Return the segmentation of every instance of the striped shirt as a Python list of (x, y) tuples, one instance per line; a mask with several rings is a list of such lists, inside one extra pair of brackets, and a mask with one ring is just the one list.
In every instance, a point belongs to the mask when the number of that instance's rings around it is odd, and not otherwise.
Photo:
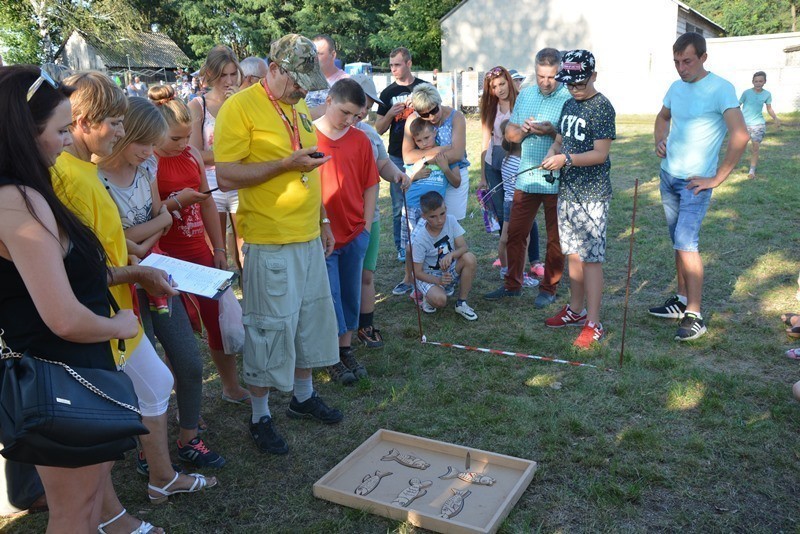
[[(548, 95), (543, 95), (540, 91), (538, 85), (533, 85), (523, 90), (517, 98), (511, 117), (510, 122), (520, 126), (528, 119), (532, 117), (538, 122), (548, 121), (556, 125), (560, 117), (564, 103), (572, 97), (564, 84), (559, 84), (556, 90)], [(520, 170), (530, 169), (541, 164), (554, 139), (549, 136), (528, 135), (522, 142)], [(531, 170), (522, 173), (517, 177), (516, 188), (526, 193), (549, 194), (558, 194), (558, 183), (552, 184), (547, 183), (544, 176), (548, 171), (538, 170)]]

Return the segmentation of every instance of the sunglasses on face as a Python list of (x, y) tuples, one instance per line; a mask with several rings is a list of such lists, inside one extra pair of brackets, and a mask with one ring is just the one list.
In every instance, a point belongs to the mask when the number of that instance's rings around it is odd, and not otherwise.
[(26, 101), (29, 102), (44, 82), (46, 82), (54, 89), (58, 89), (59, 85), (44, 69), (40, 68), (40, 75), (33, 83), (29, 88), (27, 92), (27, 97)]
[(439, 112), (440, 108), (438, 104), (435, 107), (430, 110), (426, 112), (421, 112), (419, 111), (417, 112), (420, 117), (424, 119), (428, 118), (435, 115)]

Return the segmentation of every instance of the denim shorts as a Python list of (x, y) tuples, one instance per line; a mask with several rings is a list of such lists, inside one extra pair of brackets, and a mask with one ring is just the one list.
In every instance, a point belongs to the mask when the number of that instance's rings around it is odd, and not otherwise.
[(660, 173), (661, 180), (660, 187), (661, 197), (670, 236), (675, 250), (691, 252), (698, 252), (699, 231), (709, 205), (713, 189), (706, 189), (697, 194), (692, 190), (685, 189), (689, 181), (675, 177), (667, 173), (662, 169)]

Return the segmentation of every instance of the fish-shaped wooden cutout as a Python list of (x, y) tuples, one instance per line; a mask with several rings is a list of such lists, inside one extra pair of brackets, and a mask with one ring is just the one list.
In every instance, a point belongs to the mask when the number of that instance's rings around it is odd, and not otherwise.
[(429, 463), (418, 457), (410, 454), (401, 454), (397, 449), (392, 449), (380, 459), (383, 461), (395, 461), (402, 465), (412, 468), (424, 470), (431, 466)]
[(394, 474), (390, 472), (382, 472), (377, 470), (372, 474), (368, 474), (364, 476), (360, 485), (355, 489), (354, 493), (361, 496), (365, 496), (374, 490), (378, 485), (382, 478)]
[(409, 482), (410, 486), (402, 491), (391, 503), (397, 505), (404, 507), (407, 507), (416, 499), (423, 496), (427, 493), (426, 488), (431, 486), (433, 482), (430, 480), (422, 481), (418, 478), (412, 478)]
[(473, 484), (491, 486), (497, 481), (492, 477), (475, 472), (460, 472), (455, 470), (452, 466), (448, 466), (446, 473), (438, 478), (445, 480), (449, 479), (458, 478), (463, 481)]
[(440, 517), (447, 519), (450, 519), (458, 514), (462, 511), (464, 504), (464, 500), (471, 494), (471, 490), (462, 490), (450, 488), (454, 495), (447, 499), (442, 505)]

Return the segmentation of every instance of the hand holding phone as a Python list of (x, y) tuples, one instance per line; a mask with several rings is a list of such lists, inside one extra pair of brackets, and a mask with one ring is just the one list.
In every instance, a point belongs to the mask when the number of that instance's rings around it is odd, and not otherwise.
[(316, 159), (320, 159), (325, 157), (325, 154), (321, 152), (318, 151), (311, 154), (309, 154), (309, 157)]

